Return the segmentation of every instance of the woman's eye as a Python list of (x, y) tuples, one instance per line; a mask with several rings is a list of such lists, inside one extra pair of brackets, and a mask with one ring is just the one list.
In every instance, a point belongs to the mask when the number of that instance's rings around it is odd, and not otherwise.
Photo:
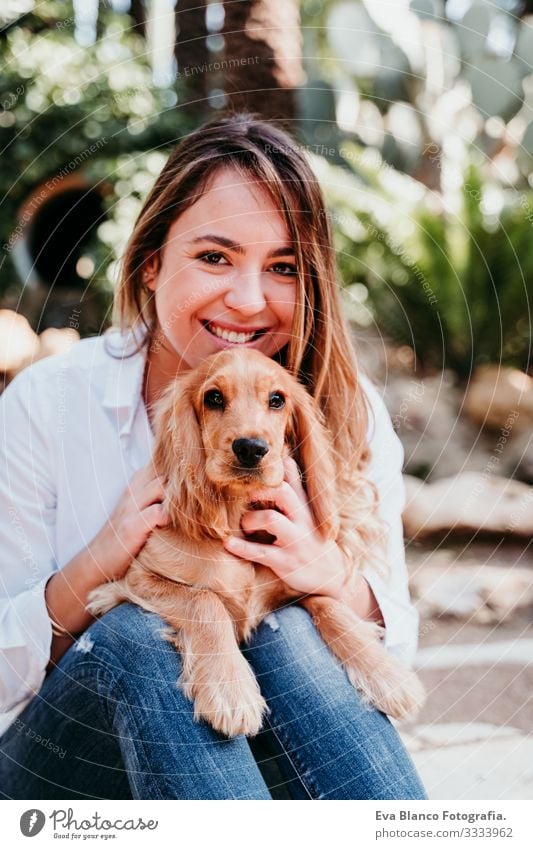
[(280, 263), (276, 263), (272, 268), (275, 273), (284, 276), (296, 276), (297, 272), (297, 268), (295, 264), (282, 262)]
[(210, 409), (224, 409), (224, 398), (221, 392), (217, 390), (213, 389), (206, 392), (204, 396), (204, 405)]
[(278, 392), (274, 392), (270, 394), (269, 401), (269, 407), (272, 409), (280, 409), (284, 407), (285, 403), (285, 399), (282, 393)]
[(204, 261), (208, 264), (213, 265), (218, 265), (227, 264), (226, 259), (222, 253), (218, 252), (208, 252), (200, 255), (199, 258)]

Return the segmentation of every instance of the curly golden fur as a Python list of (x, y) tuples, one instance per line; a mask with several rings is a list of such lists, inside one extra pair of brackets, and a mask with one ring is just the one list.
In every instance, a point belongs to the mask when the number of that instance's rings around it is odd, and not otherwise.
[[(230, 534), (244, 536), (239, 524), (255, 489), (279, 487), (284, 477), (283, 458), (290, 455), (298, 463), (316, 527), (325, 540), (353, 540), (354, 525), (346, 527), (346, 516), (355, 517), (339, 503), (331, 441), (315, 402), (306, 390), (284, 367), (254, 350), (228, 349), (208, 357), (200, 367), (176, 377), (156, 407), (154, 464), (157, 472), (167, 478), (165, 505), (171, 521), (167, 527), (155, 530), (123, 579), (97, 588), (91, 595), (89, 610), (100, 615), (126, 599), (160, 615), (170, 626), (165, 635), (182, 654), (181, 688), (194, 702), (196, 719), (204, 719), (224, 735), (257, 734), (267, 707), (251, 669), (239, 648), (268, 613), (293, 600), (307, 608), (326, 644), (343, 665), (351, 681), (368, 703), (397, 718), (413, 714), (424, 699), (418, 678), (385, 650), (381, 642), (382, 630), (376, 624), (359, 618), (346, 604), (326, 596), (300, 596), (265, 566), (255, 565), (228, 553), (220, 542)], [(366, 484), (361, 476), (354, 500), (360, 506), (359, 523), (368, 519), (376, 504), (361, 496)], [(260, 453), (245, 453), (259, 444)], [(360, 565), (354, 555), (354, 570)]]

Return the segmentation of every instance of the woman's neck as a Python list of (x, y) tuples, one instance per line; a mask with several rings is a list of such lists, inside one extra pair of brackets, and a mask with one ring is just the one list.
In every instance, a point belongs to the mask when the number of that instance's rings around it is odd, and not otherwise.
[(142, 394), (150, 422), (152, 422), (152, 412), (154, 404), (158, 401), (166, 388), (176, 375), (189, 368), (184, 362), (168, 345), (166, 341), (161, 341), (159, 336), (153, 334), (152, 338), (156, 341), (149, 342), (148, 347), (143, 382)]

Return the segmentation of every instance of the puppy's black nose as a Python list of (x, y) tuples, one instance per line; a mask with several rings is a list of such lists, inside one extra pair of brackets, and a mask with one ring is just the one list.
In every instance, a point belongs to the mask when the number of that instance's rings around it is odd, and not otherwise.
[(263, 457), (268, 453), (269, 449), (268, 445), (264, 440), (255, 438), (241, 438), (233, 440), (232, 449), (242, 466), (249, 468), (257, 466)]

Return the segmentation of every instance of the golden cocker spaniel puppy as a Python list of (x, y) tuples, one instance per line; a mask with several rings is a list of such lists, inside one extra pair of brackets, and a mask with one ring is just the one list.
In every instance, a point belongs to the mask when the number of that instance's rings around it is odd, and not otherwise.
[[(102, 585), (91, 593), (89, 609), (96, 616), (127, 600), (161, 616), (171, 628), (165, 635), (179, 650), (182, 662), (181, 687), (194, 704), (195, 715), (225, 735), (254, 735), (260, 730), (266, 706), (254, 674), (239, 648), (268, 613), (291, 601), (298, 601), (311, 615), (325, 643), (344, 666), (350, 680), (368, 703), (397, 718), (412, 714), (424, 698), (418, 678), (383, 648), (379, 625), (359, 618), (346, 604), (326, 596), (304, 596), (290, 588), (268, 568), (227, 553), (221, 541), (230, 534), (244, 536), (239, 523), (244, 512), (252, 507), (276, 506), (272, 503), (250, 504), (252, 492), (281, 486), (284, 475), (283, 458), (291, 455), (298, 464), (316, 527), (325, 539), (337, 539), (342, 527), (330, 441), (314, 402), (304, 387), (283, 367), (257, 351), (230, 348), (210, 356), (200, 367), (179, 375), (166, 390), (156, 409), (154, 463), (157, 472), (168, 479), (164, 504), (171, 519), (169, 526), (155, 529), (122, 580)], [(274, 540), (264, 531), (262, 542)]]

